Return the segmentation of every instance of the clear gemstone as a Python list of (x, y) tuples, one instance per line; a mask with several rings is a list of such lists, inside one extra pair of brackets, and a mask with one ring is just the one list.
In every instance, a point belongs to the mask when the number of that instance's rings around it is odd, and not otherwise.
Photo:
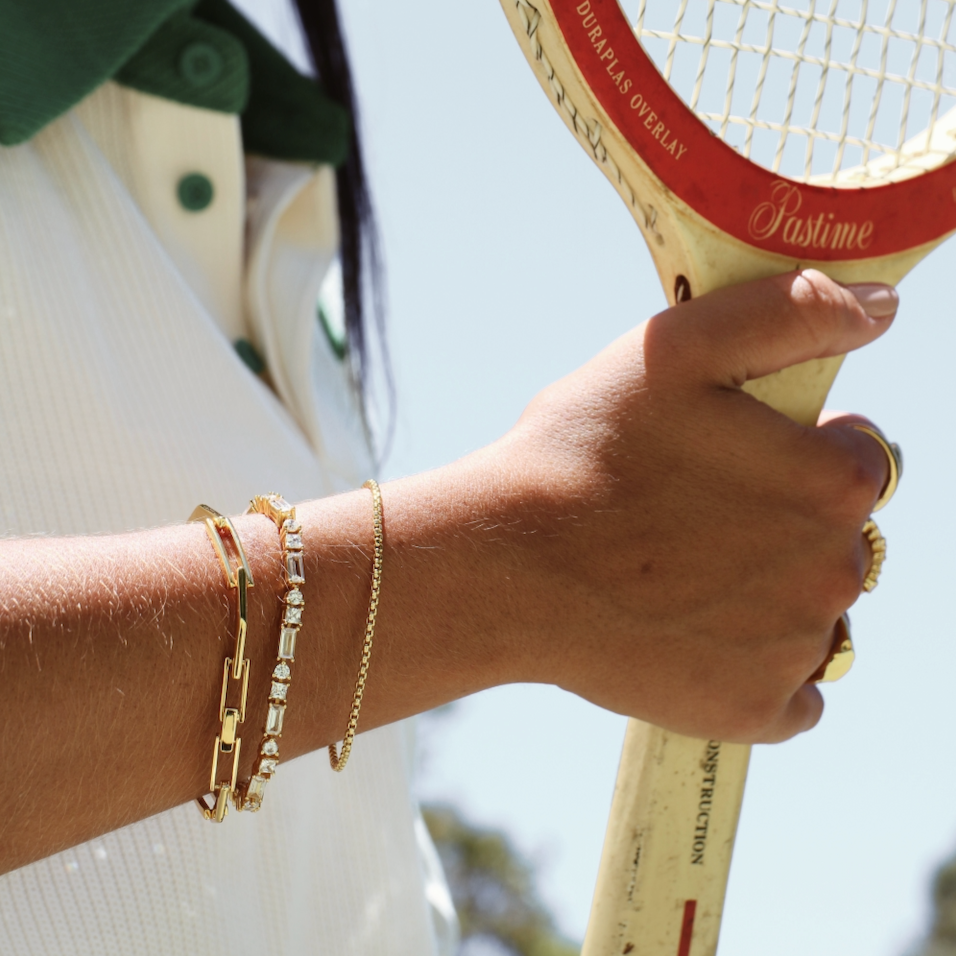
[(266, 735), (277, 735), (281, 734), (286, 706), (284, 703), (270, 703), (268, 710), (265, 731)]
[(246, 795), (247, 800), (258, 802), (261, 801), (266, 781), (266, 778), (256, 775), (250, 781)]
[(274, 773), (278, 765), (278, 760), (274, 758), (265, 758), (260, 760), (259, 767), (259, 773), (264, 774), (270, 774)]
[(304, 583), (304, 564), (302, 552), (286, 552), (285, 557), (286, 567), (289, 583), (294, 584), (299, 584)]
[(278, 512), (286, 514), (289, 512), (293, 511), (293, 506), (285, 499), (280, 495), (275, 495), (271, 497), (271, 502), (273, 506)]
[(297, 588), (294, 588), (286, 594), (285, 599), (287, 604), (300, 606), (304, 604), (304, 599), (301, 593)]
[(270, 738), (263, 743), (261, 750), (262, 753), (268, 756), (276, 756), (279, 750), (277, 741)]
[(289, 680), (291, 676), (291, 670), (287, 664), (283, 662), (279, 662), (273, 670), (273, 678), (280, 680)]
[(282, 627), (280, 634), (280, 640), (279, 644), (278, 657), (287, 660), (294, 660), (295, 644), (298, 628), (294, 627)]
[(271, 686), (270, 695), (269, 695), (271, 699), (285, 700), (288, 692), (289, 684), (281, 683), (273, 681)]
[(284, 548), (291, 550), (301, 550), (303, 546), (301, 534), (286, 534), (284, 540)]
[(302, 608), (289, 606), (285, 608), (284, 618), (284, 622), (288, 624), (301, 624), (302, 614)]
[(302, 526), (296, 519), (286, 519), (282, 525), (282, 532), (292, 534), (296, 534), (301, 532)]

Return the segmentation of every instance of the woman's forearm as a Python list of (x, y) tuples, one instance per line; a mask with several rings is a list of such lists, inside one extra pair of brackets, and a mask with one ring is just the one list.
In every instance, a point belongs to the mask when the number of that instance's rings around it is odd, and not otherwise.
[[(0, 798), (0, 871), (5, 871), (194, 798), (209, 790), (209, 762), (220, 724), (218, 710), (223, 664), (234, 643), (236, 602), (201, 523), (117, 536), (0, 541), (0, 661), (4, 690), (0, 703), (6, 762), (19, 767)], [(467, 478), (467, 465), (385, 487), (387, 556), (369, 683), (359, 725), (365, 731), (487, 687), (523, 677), (517, 655), (504, 649), (510, 639), (499, 611), (507, 589), (505, 572), (497, 584), (485, 551), (495, 508)], [(372, 546), (372, 506), (368, 491), (298, 505), (306, 562), (305, 605), (281, 746), (283, 760), (340, 740), (344, 733), (359, 661), (369, 596)], [(253, 570), (245, 651), (251, 662), (247, 720), (241, 726), (240, 780), (249, 778), (265, 720), (268, 692), (277, 649), (283, 588), (278, 534), (269, 518), (252, 514), (233, 519)]]

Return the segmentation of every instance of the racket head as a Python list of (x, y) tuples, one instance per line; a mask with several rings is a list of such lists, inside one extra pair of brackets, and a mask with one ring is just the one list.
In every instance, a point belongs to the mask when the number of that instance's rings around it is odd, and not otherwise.
[(621, 0), (636, 35), (674, 91), (710, 129), (742, 155), (787, 178), (824, 185), (866, 186), (898, 181), (940, 166), (953, 156), (953, 137), (932, 135), (951, 125), (945, 118), (956, 104), (956, 25), (950, 0), (650, 0)]
[(645, 236), (667, 294), (672, 302), (722, 286), (803, 266), (815, 266), (843, 281), (877, 280), (895, 282), (956, 227), (956, 165), (949, 159), (956, 144), (956, 110), (938, 113), (930, 135), (918, 133), (895, 151), (901, 162), (887, 161), (887, 151), (872, 150), (867, 164), (838, 168), (835, 173), (794, 178), (756, 163), (723, 141), (673, 90), (641, 44), (618, 0), (501, 0), (529, 61), (558, 111), (624, 199)]

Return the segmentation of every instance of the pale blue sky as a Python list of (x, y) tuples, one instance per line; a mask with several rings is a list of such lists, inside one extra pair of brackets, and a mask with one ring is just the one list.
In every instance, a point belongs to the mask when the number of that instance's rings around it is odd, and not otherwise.
[[(495, 0), (447, 4), (342, 0), (363, 105), (366, 140), (389, 270), (391, 342), (398, 383), (399, 424), (395, 451), (385, 471), (392, 476), (440, 465), (501, 435), (539, 388), (576, 367), (622, 332), (664, 306), (658, 281), (637, 229), (617, 196), (566, 131), (531, 74)], [(953, 679), (956, 668), (952, 615), (954, 544), (949, 504), (953, 465), (950, 420), (956, 405), (956, 380), (950, 367), (956, 336), (951, 278), (956, 272), (956, 242), (936, 252), (903, 283), (897, 325), (883, 340), (849, 359), (829, 404), (870, 414), (906, 451), (906, 475), (896, 500), (878, 518), (890, 545), (881, 586), (852, 610), (858, 660), (851, 676), (826, 690), (827, 712), (818, 730), (789, 744), (755, 751), (730, 886), (721, 952), (735, 956), (899, 956), (926, 924), (928, 880), (935, 864), (956, 845)], [(541, 861), (545, 894), (569, 934), (583, 936), (623, 731), (623, 720), (552, 688), (509, 687), (466, 700), (440, 725), (428, 728), (420, 792), (428, 799), (453, 798), (477, 821), (506, 827), (525, 851)]]

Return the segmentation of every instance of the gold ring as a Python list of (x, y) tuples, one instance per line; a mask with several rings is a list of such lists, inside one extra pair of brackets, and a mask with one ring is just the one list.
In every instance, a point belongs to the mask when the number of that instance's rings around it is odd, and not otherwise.
[(851, 427), (866, 434), (875, 440), (881, 447), (886, 455), (889, 468), (889, 475), (886, 483), (882, 490), (879, 498), (873, 508), (873, 512), (879, 511), (888, 503), (895, 493), (903, 472), (903, 457), (901, 449), (897, 443), (889, 442), (884, 434), (875, 426), (853, 423)]
[(863, 589), (868, 592), (873, 591), (877, 585), (886, 555), (887, 543), (875, 522), (871, 519), (867, 520), (862, 530), (863, 535), (867, 538), (870, 544), (872, 555), (871, 565), (863, 582)]
[(845, 612), (837, 622), (834, 632), (834, 638), (829, 657), (814, 674), (810, 680), (815, 683), (834, 682), (846, 675), (853, 665), (855, 658), (855, 653), (851, 637), (849, 616)]

